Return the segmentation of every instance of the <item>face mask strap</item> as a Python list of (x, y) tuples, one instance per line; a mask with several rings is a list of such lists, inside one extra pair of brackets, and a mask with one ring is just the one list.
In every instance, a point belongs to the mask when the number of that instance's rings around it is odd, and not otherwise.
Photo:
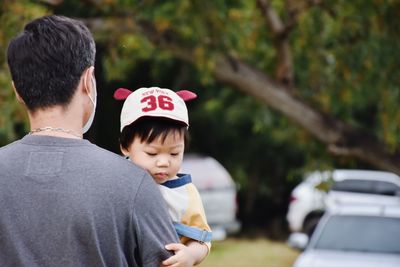
[[(93, 89), (95, 94), (94, 99), (92, 97), (88, 89), (88, 86), (86, 86), (86, 90), (88, 94), (88, 96), (93, 105), (93, 110), (89, 119), (83, 128), (83, 133), (86, 133), (90, 128), (93, 122), (96, 108), (97, 100), (97, 89), (95, 80), (93, 74), (91, 78)], [(86, 80), (85, 81), (86, 83)]]

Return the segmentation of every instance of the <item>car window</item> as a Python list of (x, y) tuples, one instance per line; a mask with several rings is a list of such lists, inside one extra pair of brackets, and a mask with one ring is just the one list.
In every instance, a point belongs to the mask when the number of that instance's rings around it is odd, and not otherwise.
[(363, 193), (368, 193), (394, 196), (400, 191), (400, 187), (395, 184), (389, 182), (372, 180), (363, 180), (351, 179), (347, 179), (342, 181), (338, 181), (332, 185), (331, 190), (338, 191), (352, 192)]
[(354, 216), (336, 215), (330, 217), (320, 233), (315, 243), (314, 248), (319, 249), (337, 250), (382, 253), (400, 253), (400, 218), (396, 218), (372, 216)]

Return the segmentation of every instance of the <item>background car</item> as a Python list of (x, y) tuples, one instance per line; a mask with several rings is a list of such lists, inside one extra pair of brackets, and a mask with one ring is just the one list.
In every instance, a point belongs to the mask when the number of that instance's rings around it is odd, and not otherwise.
[(238, 210), (237, 201), (237, 187), (228, 171), (215, 159), (209, 156), (204, 156), (192, 154), (186, 154), (181, 168), (181, 172), (191, 174), (193, 182), (199, 191), (202, 199), (207, 219), (210, 226), (213, 232), (213, 240), (223, 240), (227, 235), (236, 233), (240, 230), (241, 226), (240, 222), (236, 218)]
[(367, 204), (370, 203), (386, 205), (396, 204), (400, 204), (400, 177), (395, 174), (387, 172), (348, 170), (345, 173), (343, 170), (335, 174), (334, 182), (331, 186), (326, 197), (326, 206), (332, 205), (351, 204), (353, 203), (358, 204), (363, 203)]
[(327, 192), (319, 188), (320, 183), (328, 182), (331, 177), (331, 172), (322, 172), (316, 171), (306, 175), (302, 182), (295, 187), (292, 191), (286, 218), (288, 223), (289, 229), (293, 232), (302, 232), (311, 233), (313, 228), (321, 217), (325, 209), (325, 200)]
[(289, 245), (301, 249), (307, 248), (295, 261), (293, 267), (373, 267), (380, 266), (391, 267), (400, 266), (400, 206), (370, 205), (347, 205), (333, 208), (329, 208), (322, 218), (313, 234), (309, 243), (307, 234), (301, 233), (293, 233), (289, 239)]
[(316, 225), (324, 212), (327, 206), (348, 203), (370, 203), (391, 204), (400, 204), (400, 177), (393, 173), (380, 171), (364, 170), (350, 170), (339, 169), (331, 171), (317, 171), (307, 174), (302, 182), (294, 188), (291, 194), (291, 199), (286, 217), (288, 222), (289, 228), (292, 232), (304, 232), (311, 235), (314, 230)]

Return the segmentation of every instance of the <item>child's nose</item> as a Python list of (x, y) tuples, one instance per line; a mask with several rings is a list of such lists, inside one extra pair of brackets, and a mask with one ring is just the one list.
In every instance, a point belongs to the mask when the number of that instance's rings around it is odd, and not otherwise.
[(169, 166), (169, 159), (167, 157), (161, 156), (157, 159), (157, 166), (160, 167), (164, 167)]

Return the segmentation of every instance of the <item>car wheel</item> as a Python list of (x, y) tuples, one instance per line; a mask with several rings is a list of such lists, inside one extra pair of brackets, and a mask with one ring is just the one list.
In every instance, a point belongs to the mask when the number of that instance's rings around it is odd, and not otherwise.
[(312, 217), (306, 220), (305, 224), (304, 222), (303, 232), (307, 234), (310, 238), (314, 231), (321, 217), (317, 216), (318, 217)]

